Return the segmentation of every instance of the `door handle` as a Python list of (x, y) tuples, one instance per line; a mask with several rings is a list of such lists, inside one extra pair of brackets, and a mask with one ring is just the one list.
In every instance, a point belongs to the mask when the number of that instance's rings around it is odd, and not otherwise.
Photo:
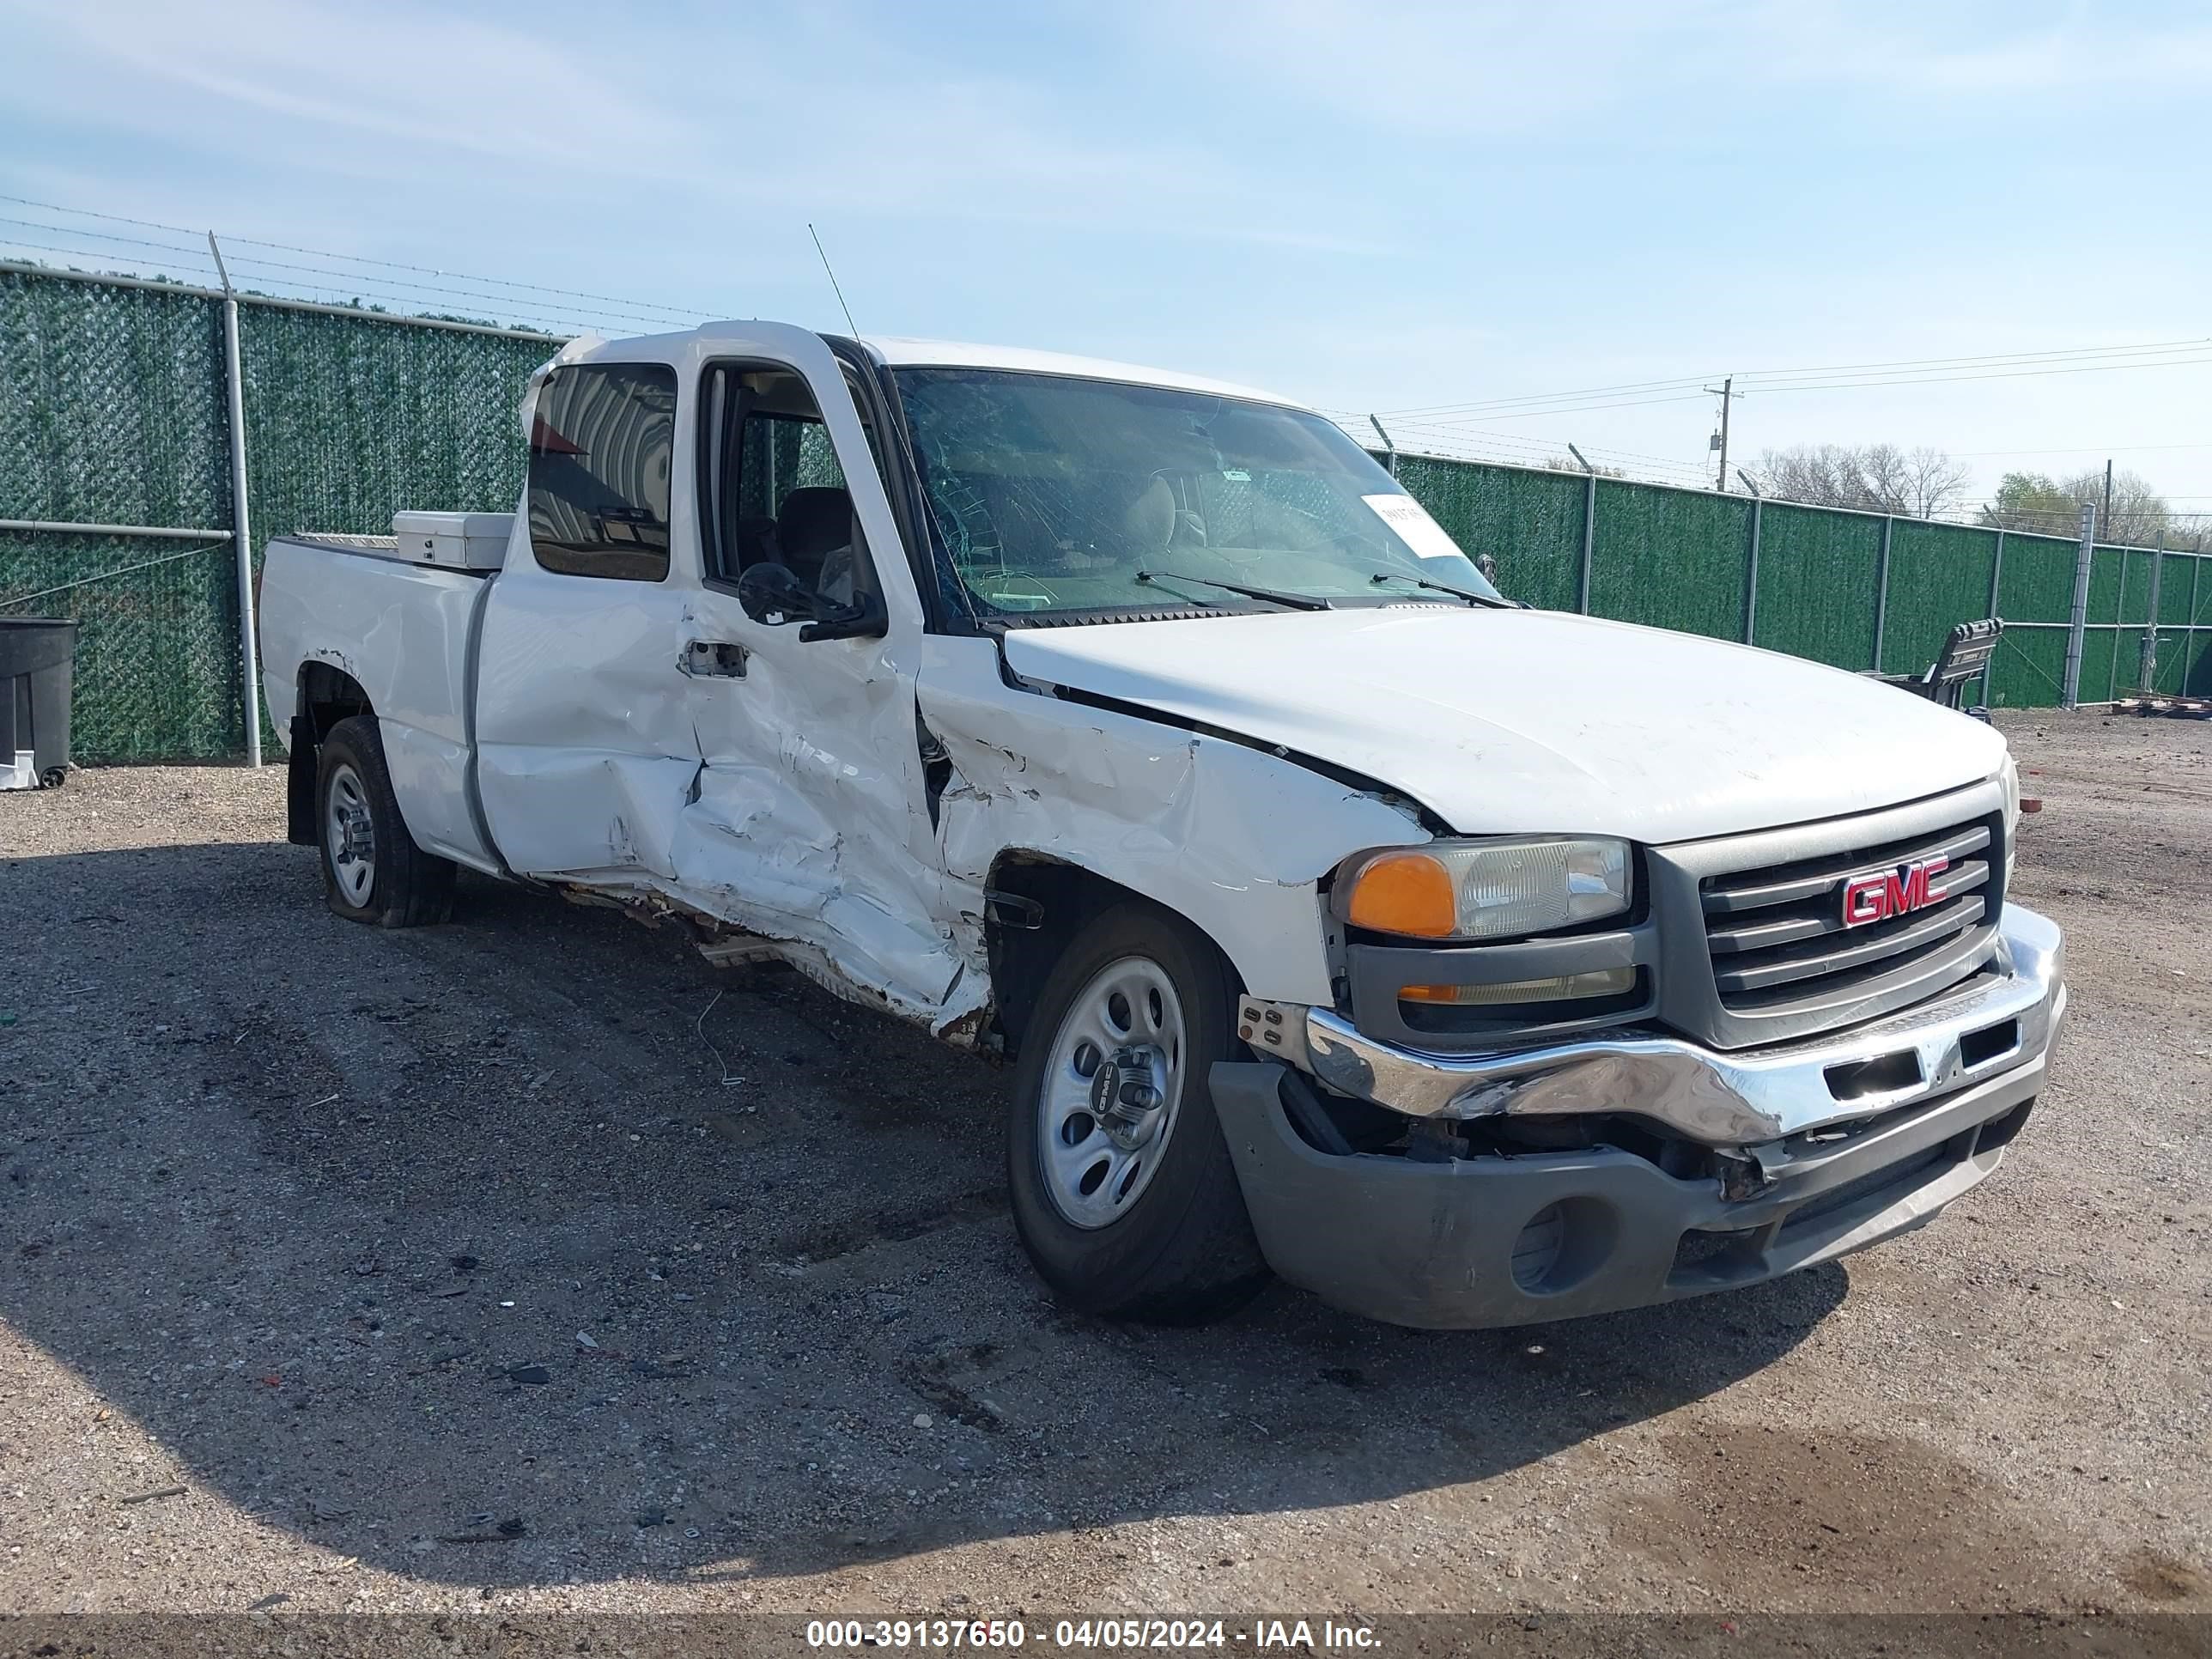
[(692, 640), (687, 642), (678, 665), (679, 672), (692, 677), (741, 678), (745, 677), (747, 650), (742, 644), (732, 641)]

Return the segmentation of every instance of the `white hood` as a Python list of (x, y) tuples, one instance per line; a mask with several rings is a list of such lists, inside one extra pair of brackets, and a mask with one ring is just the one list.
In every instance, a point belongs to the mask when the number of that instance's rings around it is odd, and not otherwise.
[(1804, 660), (1692, 635), (1553, 612), (1415, 606), (1008, 630), (1004, 642), (1010, 667), (1022, 677), (1142, 705), (1326, 760), (1405, 792), (1463, 833), (1595, 833), (1661, 843), (1781, 826), (1887, 806), (1989, 778), (2001, 767), (2006, 744), (1991, 728), (1887, 685)]

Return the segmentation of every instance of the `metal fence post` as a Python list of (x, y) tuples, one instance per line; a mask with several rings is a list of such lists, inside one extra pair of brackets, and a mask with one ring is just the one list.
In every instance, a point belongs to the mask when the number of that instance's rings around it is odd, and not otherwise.
[(2112, 649), (2108, 662), (2107, 703), (2112, 701), (2118, 692), (2117, 665), (2119, 633), (2124, 623), (2128, 552), (2124, 547), (2120, 551), (2120, 574), (2112, 640)]
[[(1996, 538), (1989, 587), (1989, 598), (1986, 615), (1993, 619), (1999, 617), (1999, 598), (2006, 531), (2001, 525), (1996, 531)], [(1990, 659), (1986, 660), (1980, 678), (1980, 707), (1989, 708), (1991, 687), (1991, 668), (1996, 656), (1993, 651)]]
[(1566, 446), (1574, 458), (1585, 470), (1586, 478), (1583, 524), (1577, 586), (1577, 607), (1578, 613), (1586, 615), (1589, 613), (1598, 476), (1596, 470), (1572, 443)]
[(2180, 690), (2183, 695), (2188, 695), (2190, 678), (2196, 665), (2195, 647), (2199, 614), (2198, 598), (2201, 575), (2206, 556), (2200, 551), (2191, 560), (2191, 594), (2189, 612), (2190, 623), (2183, 644), (2184, 658), (2183, 674)]
[(2140, 639), (2137, 671), (2137, 688), (2147, 694), (2154, 693), (2156, 687), (2156, 664), (2165, 538), (2162, 532), (2154, 556), (2146, 625)]
[(1376, 415), (1370, 413), (1369, 417), (1371, 424), (1384, 443), (1387, 455), (1387, 471), (1395, 479), (1398, 475), (1398, 452), (1394, 441), (1380, 422)]
[(258, 768), (262, 763), (259, 678), (248, 501), (243, 383), (240, 357), (239, 307), (213, 231), (207, 238), (222, 284), (225, 362), (233, 511), (233, 539), (240, 631), (240, 659), (241, 665), (241, 715), (244, 726), (247, 767)]
[(2062, 690), (2063, 706), (2070, 710), (2079, 707), (2079, 681), (2084, 647), (2087, 613), (2096, 523), (2096, 504), (2086, 501), (2081, 504), (2080, 536)]
[(1763, 495), (1747, 474), (1739, 468), (1738, 477), (1753, 497), (1746, 571), (1746, 594), (1743, 642), (1748, 645), (1754, 642), (1757, 611), (1757, 596), (1762, 524)]
[(1873, 670), (1879, 674), (1881, 671), (1894, 519), (1894, 514), (1885, 514), (1879, 559), (1874, 621)]

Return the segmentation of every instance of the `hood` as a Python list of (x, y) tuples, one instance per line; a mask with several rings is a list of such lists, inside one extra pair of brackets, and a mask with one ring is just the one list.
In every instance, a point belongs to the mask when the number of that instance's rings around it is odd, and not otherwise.
[(1801, 659), (1693, 635), (1549, 611), (1416, 606), (1008, 630), (1006, 659), (1018, 675), (1152, 708), (1318, 757), (1404, 792), (1462, 833), (1601, 833), (1656, 844), (1766, 829), (1885, 807), (1989, 778), (2001, 767), (2006, 744), (1990, 727), (1888, 685)]

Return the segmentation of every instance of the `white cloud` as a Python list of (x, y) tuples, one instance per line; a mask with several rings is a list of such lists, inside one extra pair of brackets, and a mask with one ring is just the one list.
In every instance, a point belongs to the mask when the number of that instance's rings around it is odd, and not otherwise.
[[(151, 0), (98, 0), (58, 4), (34, 7), (57, 46), (97, 66), (82, 94), (50, 85), (38, 91), (51, 102), (69, 100), (187, 137), (204, 122), (235, 138), (254, 134), (262, 143), (311, 143), (331, 130), (381, 140), (384, 161), (397, 169), (427, 151), (599, 172), (635, 165), (635, 158), (681, 142), (684, 126), (632, 92), (632, 82), (595, 75), (587, 58), (550, 46), (543, 35), (483, 23), (447, 12), (381, 27), (356, 11), (269, 0), (228, 0), (218, 25), (199, 9)], [(589, 86), (587, 106), (560, 118), (572, 88)], [(356, 154), (374, 163), (380, 152), (353, 146)]]
[(2080, 103), (2104, 103), (2165, 93), (2199, 95), (2212, 79), (2212, 21), (2125, 21), (2082, 7), (1978, 3), (1944, 8), (1889, 0), (1591, 0), (1474, 4), (1463, 0), (1399, 0), (1383, 8), (1359, 0), (1237, 0), (1194, 8), (1173, 0), (1141, 0), (1118, 11), (1133, 35), (1169, 38), (1207, 55), (1216, 73), (1250, 76), (1291, 91), (1310, 106), (1353, 117), (1378, 131), (1432, 137), (1444, 135), (1541, 136), (1571, 145), (1589, 118), (1644, 118), (1644, 143), (1675, 145), (1728, 123), (1730, 106), (1779, 92), (1835, 97), (1939, 94), (1960, 99), (2061, 93)]
[(629, 212), (685, 225), (702, 215), (770, 210), (796, 216), (871, 216), (1097, 233), (1115, 228), (1167, 241), (1226, 242), (1311, 252), (1373, 252), (1382, 239), (1303, 223), (1290, 195), (1212, 149), (1088, 121), (1046, 85), (916, 55), (842, 8), (817, 8), (779, 16), (742, 11), (710, 21), (538, 11), (528, 28), (483, 21), (451, 10), (384, 7), (373, 18), (328, 3), (228, 0), (219, 27), (201, 13), (159, 0), (49, 0), (22, 14), (67, 72), (39, 76), (26, 94), (44, 112), (216, 149), (255, 165), (446, 193), (463, 185), (574, 204), (613, 189)]

